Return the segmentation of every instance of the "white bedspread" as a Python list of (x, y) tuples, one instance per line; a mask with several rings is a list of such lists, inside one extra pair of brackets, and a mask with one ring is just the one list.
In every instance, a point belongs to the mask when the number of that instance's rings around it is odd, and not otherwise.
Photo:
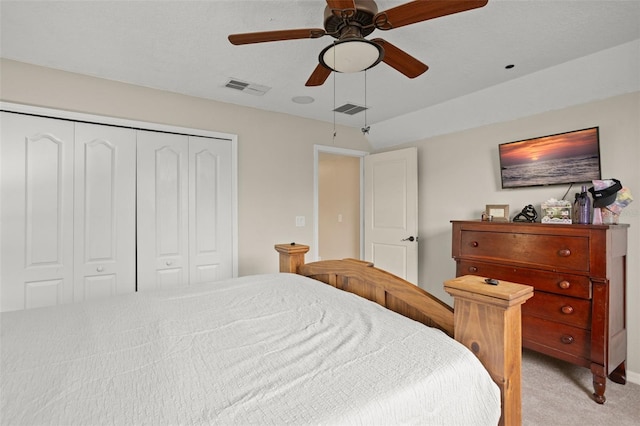
[(400, 316), (377, 305), (307, 278), (286, 273), (242, 278), (162, 292), (133, 294), (95, 302), (1, 314), (0, 423), (8, 425), (57, 424), (61, 425), (206, 424), (347, 424), (496, 425), (500, 415), (499, 391), (477, 359), (467, 349), (439, 331)]

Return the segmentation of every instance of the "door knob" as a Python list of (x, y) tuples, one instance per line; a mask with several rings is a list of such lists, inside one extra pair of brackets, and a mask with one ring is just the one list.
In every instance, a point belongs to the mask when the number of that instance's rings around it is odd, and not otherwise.
[(417, 237), (410, 236), (410, 237), (400, 240), (403, 241), (408, 241), (412, 242), (417, 240)]

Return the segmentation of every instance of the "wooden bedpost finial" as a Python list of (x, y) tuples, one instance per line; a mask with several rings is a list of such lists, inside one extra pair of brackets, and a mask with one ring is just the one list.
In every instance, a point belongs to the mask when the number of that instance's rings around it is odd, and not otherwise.
[(309, 246), (295, 243), (287, 243), (285, 244), (279, 244), (275, 245), (275, 249), (280, 253), (280, 272), (297, 273), (299, 267), (305, 263), (305, 255), (309, 250)]

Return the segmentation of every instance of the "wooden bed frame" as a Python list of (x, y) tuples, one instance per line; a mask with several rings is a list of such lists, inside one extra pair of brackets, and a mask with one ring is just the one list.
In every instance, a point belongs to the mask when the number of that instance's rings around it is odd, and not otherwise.
[(444, 282), (445, 290), (454, 297), (454, 309), (421, 288), (383, 270), (373, 267), (373, 263), (352, 259), (320, 261), (306, 264), (304, 258), (309, 249), (306, 245), (291, 243), (275, 245), (275, 249), (280, 253), (280, 271), (307, 276), (375, 302), (393, 311), (429, 326), (438, 328), (466, 346), (478, 357), (500, 388), (502, 404), (500, 425), (521, 425), (521, 305), (533, 295), (533, 287), (502, 281), (497, 286), (486, 284), (483, 277), (468, 275)]

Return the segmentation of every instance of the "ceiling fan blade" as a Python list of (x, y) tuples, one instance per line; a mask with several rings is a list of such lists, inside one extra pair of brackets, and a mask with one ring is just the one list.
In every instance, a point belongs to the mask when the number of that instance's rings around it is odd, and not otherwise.
[(305, 82), (305, 86), (319, 86), (323, 84), (330, 75), (332, 71), (321, 64), (318, 64), (306, 83)]
[(377, 29), (387, 30), (404, 26), (427, 20), (461, 12), (485, 6), (489, 0), (415, 0), (376, 14), (373, 21)]
[(295, 29), (259, 32), (235, 34), (227, 36), (230, 42), (235, 45), (239, 45), (257, 43), (277, 41), (311, 38), (318, 38), (326, 35), (325, 29), (311, 28), (306, 29)]
[(414, 78), (422, 74), (428, 70), (428, 66), (407, 53), (388, 42), (379, 38), (371, 40), (381, 46), (382, 46), (385, 53), (382, 61), (406, 76), (410, 78)]

